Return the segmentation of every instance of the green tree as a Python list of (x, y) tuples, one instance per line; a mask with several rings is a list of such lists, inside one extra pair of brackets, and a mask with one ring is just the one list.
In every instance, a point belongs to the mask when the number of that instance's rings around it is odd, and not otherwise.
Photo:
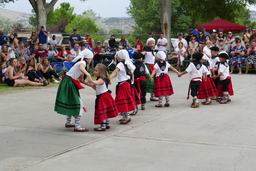
[(88, 10), (83, 12), (82, 15), (82, 16), (86, 18), (87, 17), (91, 19), (95, 22), (96, 25), (99, 30), (99, 33), (109, 33), (109, 29), (108, 28), (104, 22), (103, 18), (97, 15), (92, 9), (88, 9)]
[(13, 32), (13, 26), (15, 22), (6, 17), (2, 16), (0, 16), (0, 26), (1, 30), (8, 32)]
[(256, 3), (256, 0), (218, 0), (212, 1), (206, 0), (208, 1), (196, 0), (194, 1), (180, 0), (180, 5), (184, 7), (188, 13), (193, 19), (197, 18), (202, 22), (208, 22), (213, 20), (219, 18), (230, 21), (231, 22), (235, 22), (236, 18), (241, 18), (241, 13), (246, 7), (247, 3), (251, 5)]
[(72, 7), (71, 8), (70, 3), (66, 3), (64, 2), (60, 4), (60, 7), (52, 11), (52, 15), (51, 13), (50, 17), (48, 12), (47, 21), (47, 25), (49, 26), (53, 26), (58, 24), (59, 20), (63, 19), (67, 19), (68, 23), (70, 23), (76, 16), (76, 14), (73, 14), (74, 10), (74, 7)]
[(122, 34), (122, 30), (118, 29), (113, 29), (109, 31), (109, 33), (114, 35), (117, 34)]
[(92, 20), (89, 18), (85, 18), (81, 16), (76, 16), (78, 17), (74, 17), (76, 18), (74, 19), (66, 26), (65, 31), (65, 32), (70, 33), (72, 33), (74, 28), (76, 28), (78, 31), (78, 33), (98, 33), (98, 29), (96, 25), (93, 20)]

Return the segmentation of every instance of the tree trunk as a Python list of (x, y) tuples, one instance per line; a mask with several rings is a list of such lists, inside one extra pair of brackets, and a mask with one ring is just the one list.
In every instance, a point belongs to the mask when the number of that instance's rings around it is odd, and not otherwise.
[(162, 32), (163, 32), (165, 37), (168, 41), (167, 51), (171, 52), (171, 6), (172, 0), (159, 0), (160, 8), (161, 25)]
[(38, 21), (37, 26), (38, 31), (42, 25), (43, 26), (44, 26), (46, 30), (46, 23), (47, 17), (47, 13), (51, 10), (58, 0), (51, 0), (51, 1), (46, 7), (46, 0), (29, 0), (30, 3), (35, 11)]

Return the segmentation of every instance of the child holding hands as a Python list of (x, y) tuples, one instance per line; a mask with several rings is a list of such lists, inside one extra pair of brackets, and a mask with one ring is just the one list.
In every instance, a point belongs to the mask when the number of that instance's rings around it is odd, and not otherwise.
[(155, 107), (162, 107), (162, 101), (164, 96), (166, 101), (167, 102), (163, 105), (166, 107), (169, 107), (170, 105), (169, 100), (169, 96), (173, 94), (174, 94), (173, 88), (172, 85), (170, 78), (168, 74), (168, 69), (170, 69), (174, 71), (175, 73), (179, 74), (179, 72), (167, 62), (165, 61), (166, 57), (166, 55), (163, 51), (159, 51), (157, 54), (157, 56), (158, 62), (154, 65), (154, 69), (151, 75), (151, 79), (156, 73), (156, 79), (154, 89), (154, 95), (159, 98), (159, 102), (157, 106), (156, 104)]

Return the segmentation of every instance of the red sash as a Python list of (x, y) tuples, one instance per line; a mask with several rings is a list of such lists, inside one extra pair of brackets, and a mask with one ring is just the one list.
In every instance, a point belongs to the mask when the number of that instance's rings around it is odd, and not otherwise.
[(140, 99), (142, 97), (142, 93), (140, 83), (140, 81), (146, 81), (146, 77), (142, 76), (136, 79), (133, 80), (136, 81), (137, 86), (137, 90), (139, 93)]

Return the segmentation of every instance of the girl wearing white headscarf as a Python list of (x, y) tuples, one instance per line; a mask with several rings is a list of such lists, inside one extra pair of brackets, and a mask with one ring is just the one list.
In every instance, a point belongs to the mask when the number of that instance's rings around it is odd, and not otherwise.
[(218, 91), (217, 90), (214, 82), (212, 78), (211, 77), (211, 62), (209, 58), (204, 54), (202, 58), (203, 69), (207, 76), (205, 81), (202, 81), (200, 87), (198, 91), (198, 95), (197, 98), (200, 99), (205, 99), (204, 103), (203, 101), (202, 104), (204, 105), (208, 105), (212, 103), (211, 98), (209, 97), (213, 97), (218, 95)]
[(169, 107), (170, 105), (169, 100), (169, 96), (173, 94), (174, 94), (173, 88), (172, 85), (170, 78), (168, 74), (168, 69), (170, 69), (174, 71), (175, 73), (179, 74), (179, 72), (167, 62), (166, 61), (166, 55), (164, 51), (160, 51), (156, 54), (158, 62), (154, 65), (154, 69), (151, 75), (151, 76), (156, 75), (156, 79), (154, 87), (154, 95), (159, 98), (159, 102), (157, 106), (156, 104), (155, 107), (163, 107), (162, 102), (164, 96), (166, 101), (167, 102), (163, 105), (166, 107)]
[[(81, 127), (80, 122), (80, 118), (82, 115), (86, 110), (84, 107), (83, 103), (81, 100), (80, 95), (78, 90), (85, 88), (79, 83), (87, 84), (84, 80), (83, 78), (84, 74), (90, 79), (92, 78), (91, 77), (89, 73), (85, 70), (86, 64), (85, 58), (92, 58), (93, 56), (92, 52), (91, 51), (86, 49), (77, 57), (73, 60), (74, 64), (71, 69), (67, 72), (64, 78), (61, 82), (58, 88), (55, 104), (55, 111), (60, 114), (67, 115), (67, 121), (65, 125), (65, 127), (74, 127), (74, 131), (79, 132), (85, 132), (89, 131), (88, 129)], [(75, 124), (71, 122), (71, 119), (72, 115), (75, 119)]]
[[(146, 44), (146, 45), (143, 50), (142, 54), (144, 54), (145, 55), (144, 62), (150, 73), (150, 74), (152, 73), (155, 62), (155, 54), (156, 54), (153, 50), (155, 46), (155, 39), (153, 38), (148, 38)], [(146, 75), (146, 79), (147, 87), (146, 92), (151, 93), (151, 96), (150, 101), (158, 101), (158, 98), (154, 97), (154, 85), (155, 83), (154, 78), (152, 82), (151, 82), (149, 77), (147, 76)]]
[(131, 120), (130, 115), (128, 112), (135, 110), (137, 105), (141, 103), (134, 87), (133, 89), (131, 84), (132, 74), (135, 69), (135, 67), (131, 61), (128, 54), (127, 50), (121, 50), (117, 52), (116, 56), (119, 62), (116, 67), (116, 68), (112, 73), (110, 76), (110, 80), (115, 76), (117, 75), (116, 79), (118, 83), (116, 87), (116, 96), (115, 100), (117, 108), (118, 108), (118, 112), (123, 114), (123, 118), (119, 120), (121, 125), (122, 124), (126, 124), (130, 122)]

